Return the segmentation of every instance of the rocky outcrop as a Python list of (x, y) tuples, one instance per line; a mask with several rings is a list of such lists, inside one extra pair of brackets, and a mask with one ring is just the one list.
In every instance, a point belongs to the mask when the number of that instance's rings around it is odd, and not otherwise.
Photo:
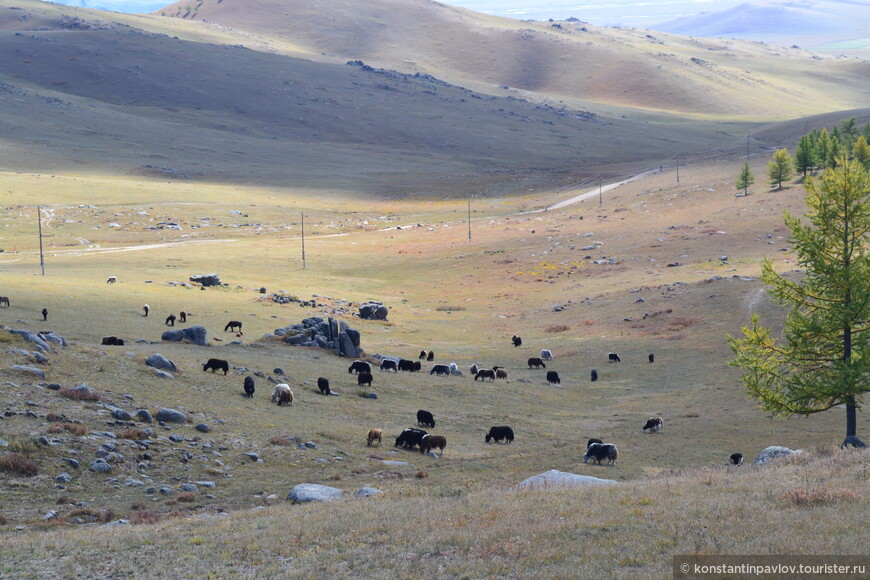
[(780, 446), (769, 446), (762, 451), (753, 462), (754, 465), (762, 465), (774, 459), (777, 459), (783, 457), (787, 457), (793, 454), (797, 454), (802, 453), (802, 450), (792, 450), (786, 447)]
[(161, 340), (167, 342), (177, 342), (188, 341), (201, 346), (205, 346), (208, 344), (207, 339), (207, 332), (205, 328), (198, 325), (175, 330), (168, 330), (161, 335)]
[(321, 317), (312, 317), (304, 319), (301, 323), (274, 330), (274, 334), (282, 338), (288, 345), (314, 347), (330, 350), (341, 356), (355, 358), (361, 355), (362, 351), (360, 347), (360, 333), (348, 327), (346, 323), (330, 317), (326, 321)]
[(296, 503), (319, 502), (335, 500), (342, 498), (342, 490), (324, 485), (316, 484), (297, 484), (290, 492), (287, 497), (287, 500)]
[(177, 371), (176, 365), (170, 360), (161, 354), (155, 353), (146, 358), (146, 365), (158, 369), (173, 372)]

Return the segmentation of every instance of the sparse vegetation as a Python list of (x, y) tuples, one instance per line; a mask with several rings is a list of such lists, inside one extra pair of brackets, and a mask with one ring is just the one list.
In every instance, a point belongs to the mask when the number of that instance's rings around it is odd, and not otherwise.
[(0, 457), (0, 470), (14, 473), (30, 477), (38, 474), (39, 468), (35, 462), (27, 456), (20, 453), (12, 452)]
[(86, 425), (66, 422), (68, 423), (56, 423), (51, 425), (48, 429), (48, 433), (60, 433), (66, 431), (78, 436), (85, 436), (90, 431)]
[(100, 395), (96, 392), (90, 389), (73, 388), (63, 387), (57, 392), (62, 396), (77, 401), (94, 402), (100, 400)]

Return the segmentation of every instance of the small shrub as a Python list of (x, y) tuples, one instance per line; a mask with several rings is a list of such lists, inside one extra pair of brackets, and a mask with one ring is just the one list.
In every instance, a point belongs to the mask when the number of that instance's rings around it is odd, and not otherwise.
[(27, 476), (34, 476), (38, 474), (38, 466), (35, 462), (25, 455), (16, 452), (12, 452), (0, 458), (0, 469), (7, 471), (21, 474)]
[(140, 501), (136, 501), (131, 504), (131, 509), (134, 511), (139, 511), (144, 510), (147, 506), (145, 502)]
[(178, 494), (177, 499), (180, 502), (191, 502), (195, 501), (195, 492), (182, 492)]
[(782, 493), (780, 497), (787, 503), (800, 507), (825, 505), (843, 502), (853, 503), (863, 499), (861, 495), (849, 489), (841, 488), (796, 488)]
[(465, 307), (461, 306), (438, 306), (437, 308), (436, 306), (436, 311), (443, 312), (463, 311), (466, 310)]
[(118, 437), (123, 439), (136, 440), (143, 440), (148, 438), (148, 434), (142, 429), (133, 427), (121, 431)]
[(558, 333), (567, 331), (571, 328), (567, 325), (563, 324), (558, 324), (560, 325), (555, 325), (549, 326), (545, 328), (545, 332), (550, 333)]
[(63, 518), (66, 522), (76, 518), (81, 518), (86, 520), (90, 523), (99, 522), (106, 523), (113, 520), (115, 515), (113, 508), (108, 508), (104, 510), (88, 506), (83, 506), (72, 510), (72, 511)]
[(1, 513), (0, 514), (0, 525), (4, 525), (8, 523), (8, 518), (7, 520), (6, 516)]
[(132, 525), (153, 524), (160, 522), (162, 518), (161, 514), (153, 511), (145, 510), (137, 511), (131, 514), (130, 521)]
[(422, 471), (418, 471), (415, 475), (415, 477), (419, 479), (423, 479), (428, 477), (428, 473), (424, 470), (420, 470)]
[(100, 396), (97, 392), (87, 389), (82, 389), (63, 387), (58, 391), (61, 396), (78, 401), (83, 401), (94, 402), (100, 400)]
[(63, 423), (53, 423), (48, 429), (48, 433), (58, 433), (66, 431), (78, 436), (85, 436), (90, 431), (86, 425), (66, 422)]
[(595, 324), (595, 320), (590, 319), (586, 319), (580, 322), (585, 326), (591, 326)]
[(285, 436), (275, 436), (270, 439), (270, 443), (274, 445), (283, 446), (291, 446), (295, 444), (293, 440)]

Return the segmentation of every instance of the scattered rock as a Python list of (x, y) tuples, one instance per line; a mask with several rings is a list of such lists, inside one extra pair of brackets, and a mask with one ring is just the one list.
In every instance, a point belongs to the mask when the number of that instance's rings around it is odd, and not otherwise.
[(158, 411), (156, 418), (159, 421), (170, 423), (186, 423), (187, 419), (186, 415), (180, 411), (169, 408), (163, 408)]
[(219, 275), (215, 273), (209, 274), (193, 275), (189, 277), (190, 282), (198, 283), (202, 286), (207, 287), (213, 286), (217, 286), (221, 285), (221, 281)]
[(167, 371), (176, 372), (177, 368), (174, 363), (161, 354), (156, 353), (149, 356), (146, 360), (146, 365), (155, 368)]
[(149, 411), (144, 409), (140, 409), (135, 413), (135, 417), (142, 422), (151, 424), (153, 422), (153, 418)]
[(187, 341), (200, 346), (208, 346), (207, 332), (204, 326), (195, 325), (181, 329), (168, 330), (161, 335), (161, 340), (165, 342), (178, 342)]
[(103, 458), (99, 458), (91, 462), (89, 466), (89, 470), (101, 473), (109, 473), (112, 469), (111, 465)]
[(318, 484), (297, 484), (290, 492), (287, 497), (287, 500), (296, 503), (318, 502), (335, 500), (341, 498), (343, 493), (340, 489)]
[(530, 477), (520, 483), (519, 487), (550, 487), (617, 484), (617, 481), (559, 471), (554, 469), (541, 474)]
[(196, 430), (203, 433), (207, 433), (211, 431), (211, 427), (206, 424), (202, 423), (195, 425)]
[(17, 371), (35, 375), (39, 378), (45, 379), (45, 373), (43, 370), (32, 367), (25, 366), (19, 365), (12, 365), (11, 369)]
[(354, 493), (354, 497), (368, 497), (379, 494), (383, 493), (382, 491), (375, 488), (369, 487), (363, 487)]
[(72, 476), (66, 472), (62, 472), (62, 473), (55, 477), (55, 481), (59, 483), (68, 483), (72, 481)]
[(358, 316), (363, 319), (370, 320), (387, 320), (388, 312), (388, 308), (380, 302), (374, 301), (370, 301), (359, 305), (359, 311)]
[(174, 381), (174, 375), (165, 371), (157, 369), (154, 369), (153, 374), (156, 378), (167, 379), (173, 379)]
[(753, 462), (754, 465), (762, 465), (774, 459), (790, 456), (790, 455), (804, 452), (801, 450), (792, 450), (786, 447), (780, 446), (769, 446), (761, 452)]
[(181, 490), (187, 492), (197, 492), (198, 488), (196, 484), (190, 483), (182, 483), (181, 486)]

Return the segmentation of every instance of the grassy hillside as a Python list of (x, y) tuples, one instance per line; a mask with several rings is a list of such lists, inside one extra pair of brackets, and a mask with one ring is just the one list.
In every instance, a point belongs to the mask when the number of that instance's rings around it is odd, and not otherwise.
[[(335, 206), (291, 191), (42, 175), (3, 174), (2, 292), (12, 303), (0, 316), (7, 327), (57, 331), (71, 344), (48, 357), (45, 382), (10, 367), (35, 362), (9, 349), (32, 347), (4, 332), (0, 388), (10, 414), (0, 421), (6, 452), (24, 452), (40, 469), (35, 477), (0, 471), (5, 574), (51, 576), (87, 563), (98, 545), (104, 556), (98, 575), (120, 570), (140, 576), (181, 561), (194, 577), (226, 567), (230, 574), (367, 575), (378, 567), (402, 578), (409, 567), (480, 576), (506, 574), (506, 567), (559, 576), (580, 566), (596, 577), (662, 575), (674, 553), (817, 552), (854, 552), (850, 530), (866, 511), (866, 460), (863, 455), (829, 456), (845, 428), (841, 409), (806, 419), (771, 422), (742, 394), (724, 339), (757, 312), (774, 325), (779, 316), (755, 278), (765, 255), (785, 271), (795, 268), (780, 213), (801, 210), (802, 188), (793, 184), (779, 192), (756, 186), (749, 197), (735, 197), (734, 180), (740, 163), (681, 167), (679, 187), (672, 171), (656, 174), (563, 209), (534, 212), (582, 192), (558, 191), (473, 201), (472, 239), (468, 240), (465, 203), (435, 199), (364, 204), (352, 197)], [(322, 351), (286, 346), (262, 335), (311, 315), (336, 316), (361, 331), (365, 352), (414, 357), (422, 348), (436, 351), (436, 361), (506, 366), (509, 380), (483, 384), (468, 378), (375, 372), (373, 388), (358, 388), (345, 360)], [(191, 423), (156, 429), (145, 445), (100, 433), (125, 431), (100, 403), (130, 410), (172, 407), (188, 412)], [(432, 411), (449, 445), (440, 459), (391, 448), (392, 440), (422, 408)], [(625, 485), (610, 490), (516, 492), (518, 482), (551, 468), (616, 480)], [(286, 506), (283, 500), (293, 484), (324, 483), (350, 492), (372, 485), (385, 493), (368, 504), (355, 500), (328, 506)], [(750, 459), (771, 443), (807, 450), (809, 457), (779, 470), (725, 469), (728, 454), (740, 450)], [(166, 314), (183, 310), (215, 338), (208, 347), (158, 343)], [(269, 403), (270, 383), (259, 376), (254, 400), (242, 398), (242, 377), (255, 372), (271, 375), (281, 367), (297, 396), (292, 408)], [(46, 196), (46, 277), (39, 275), (34, 212), (16, 203), (20, 190)], [(585, 465), (580, 459), (585, 440), (596, 435), (620, 447), (617, 466)], [(367, 322), (349, 315), (347, 302), (381, 299), (391, 308), (388, 322)], [(525, 364), (543, 348), (553, 349), (562, 386), (547, 385), (543, 372)], [(102, 396), (100, 402), (77, 402), (39, 385), (44, 382), (70, 387), (85, 382)], [(179, 365), (175, 380), (156, 379), (142, 361), (158, 351)], [(121, 518), (138, 523), (132, 528), (71, 535), (67, 527)], [(228, 287), (204, 290), (176, 285), (193, 273), (219, 272)], [(110, 475), (93, 474), (86, 468), (106, 441), (116, 445)], [(483, 439), (489, 426), (511, 424), (518, 436), (512, 445), (487, 445)], [(315, 308), (264, 301), (259, 286), (319, 302)], [(34, 567), (21, 542), (69, 555)], [(236, 370), (226, 376), (200, 371), (209, 357), (226, 358)], [(666, 429), (655, 436), (639, 430), (650, 415), (663, 415)], [(364, 435), (371, 426), (386, 430), (384, 446), (367, 448)], [(744, 531), (766, 525), (790, 532), (766, 533), (764, 546)], [(299, 211), (306, 212), (306, 267), (301, 264)], [(228, 319), (243, 320), (245, 335), (239, 338), (221, 330)], [(216, 487), (181, 494), (180, 483), (214, 481)], [(338, 397), (317, 394), (316, 377), (328, 377)], [(100, 347), (100, 337), (112, 334), (128, 340), (125, 347)], [(395, 541), (420, 528), (426, 541)], [(59, 489), (53, 478), (64, 470), (73, 477)], [(664, 516), (694, 505), (687, 520)], [(712, 518), (720, 529), (715, 538), (704, 533)], [(623, 363), (606, 363), (609, 350), (620, 353)], [(525, 340), (519, 349), (509, 343), (514, 332)], [(200, 421), (213, 429), (207, 434), (193, 429)], [(752, 160), (758, 176), (768, 160)], [(151, 305), (151, 317), (140, 316), (143, 303)], [(165, 221), (183, 229), (154, 229)], [(590, 547), (603, 541), (604, 556)], [(39, 446), (39, 435), (57, 444)], [(589, 382), (592, 367), (601, 379)]]

